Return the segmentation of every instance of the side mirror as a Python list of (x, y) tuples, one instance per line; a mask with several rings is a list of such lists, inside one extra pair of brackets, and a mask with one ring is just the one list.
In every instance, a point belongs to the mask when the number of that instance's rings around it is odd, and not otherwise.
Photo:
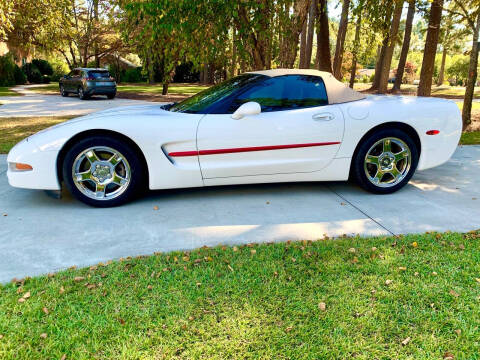
[(259, 103), (255, 102), (248, 102), (243, 104), (232, 114), (231, 118), (237, 120), (241, 119), (246, 116), (257, 115), (261, 113), (261, 107)]

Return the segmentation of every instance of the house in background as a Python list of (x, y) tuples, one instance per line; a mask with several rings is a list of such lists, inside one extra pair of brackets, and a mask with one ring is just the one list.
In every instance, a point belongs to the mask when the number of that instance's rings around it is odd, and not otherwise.
[(6, 42), (0, 42), (0, 56), (2, 56), (10, 52), (13, 55), (15, 63), (20, 67), (26, 63), (31, 62), (31, 61), (33, 57), (31, 51), (19, 48), (11, 45)]

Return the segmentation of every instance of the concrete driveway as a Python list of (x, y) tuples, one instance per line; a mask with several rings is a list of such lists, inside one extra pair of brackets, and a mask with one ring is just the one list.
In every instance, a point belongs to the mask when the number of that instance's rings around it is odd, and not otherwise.
[(97, 96), (87, 100), (81, 100), (73, 94), (68, 97), (61, 97), (60, 94), (56, 95), (45, 95), (37, 94), (30, 90), (31, 86), (18, 86), (12, 89), (24, 96), (5, 96), (0, 97), (0, 117), (14, 117), (51, 116), (82, 115), (93, 112), (116, 107), (134, 105), (148, 104), (149, 102), (137, 100), (121, 99), (116, 98), (109, 101), (105, 96)]
[(152, 192), (142, 199), (122, 207), (107, 209), (90, 208), (73, 199), (66, 193), (60, 201), (47, 197), (44, 192), (16, 189), (9, 186), (6, 177), (5, 154), (0, 157), (0, 283), (16, 278), (50, 272), (74, 265), (84, 266), (116, 258), (163, 251), (197, 248), (204, 245), (231, 244), (322, 238), (326, 234), (331, 237), (346, 234), (376, 235), (425, 232), (430, 230), (445, 231), (467, 231), (480, 228), (480, 146), (466, 146), (458, 148), (452, 160), (440, 167), (417, 173), (407, 187), (396, 194), (381, 196), (369, 194), (353, 185), (345, 183), (320, 183), (272, 184), (159, 191)]

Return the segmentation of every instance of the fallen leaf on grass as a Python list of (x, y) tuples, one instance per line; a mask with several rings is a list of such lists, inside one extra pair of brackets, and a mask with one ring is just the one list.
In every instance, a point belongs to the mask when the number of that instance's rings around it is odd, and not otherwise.
[(153, 288), (153, 286), (152, 285), (148, 285), (147, 288), (148, 290), (152, 290)]
[(49, 310), (45, 307), (44, 306), (42, 310), (47, 316), (49, 314)]
[(357, 252), (356, 251), (356, 249), (354, 248), (350, 248), (349, 247), (348, 252), (353, 253)]
[(23, 296), (24, 299), (26, 299), (30, 298), (31, 294), (30, 291), (27, 291)]
[(232, 267), (229, 265), (226, 266), (230, 269), (229, 270), (233, 272), (234, 271)]
[(456, 297), (457, 297), (461, 296), (453, 290), (450, 290), (449, 294)]
[(460, 244), (458, 247), (460, 248), (458, 249), (464, 250), (465, 248), (464, 244)]
[(371, 250), (373, 252), (374, 252), (378, 249), (376, 247), (372, 247)]
[(402, 266), (398, 268), (400, 271), (406, 271), (406, 267), (405, 267)]
[(408, 337), (402, 341), (401, 343), (404, 347), (405, 346), (410, 342), (411, 338), (409, 337)]
[(65, 291), (64, 287), (62, 285), (59, 291), (60, 294), (63, 294)]
[(438, 274), (438, 273), (434, 271), (435, 272), (432, 272), (433, 277), (434, 276), (437, 276)]
[(253, 249), (250, 251), (252, 255), (255, 254), (256, 254), (256, 250), (254, 249)]
[(460, 336), (462, 331), (460, 330), (462, 329), (456, 329), (455, 332), (458, 336)]
[(18, 301), (20, 303), (22, 303), (26, 301), (24, 298), (19, 298)]
[(448, 352), (447, 352), (443, 355), (443, 359), (446, 360), (454, 360), (454, 355), (452, 353)]
[(476, 282), (480, 283), (480, 278), (476, 278), (476, 280), (475, 278)]
[(414, 275), (414, 276), (418, 276), (419, 274), (419, 272), (415, 272)]
[(61, 358), (59, 359), (62, 360), (66, 360), (66, 354), (63, 354)]
[(79, 282), (85, 280), (85, 277), (79, 276), (75, 277), (74, 280), (75, 282)]
[(318, 308), (322, 311), (326, 311), (326, 303), (322, 302), (321, 301), (318, 305)]
[(234, 246), (233, 249), (234, 252), (237, 252), (238, 251), (238, 247), (236, 246)]
[(47, 338), (47, 334), (46, 333), (42, 333), (41, 335), (40, 333), (40, 338), (44, 339)]
[(122, 326), (123, 325), (125, 324), (125, 320), (121, 318), (119, 318), (118, 320)]
[(0, 339), (4, 338), (3, 337), (2, 333), (1, 335), (0, 333)]
[(392, 284), (393, 282), (393, 280), (387, 279), (385, 282), (386, 285), (388, 286)]
[(291, 325), (289, 328), (288, 326), (285, 330), (287, 333), (293, 330), (293, 328)]

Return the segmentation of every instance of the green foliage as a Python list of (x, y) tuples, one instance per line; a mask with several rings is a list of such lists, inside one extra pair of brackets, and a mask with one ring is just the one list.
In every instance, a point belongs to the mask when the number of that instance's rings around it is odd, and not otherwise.
[(32, 62), (33, 65), (35, 65), (42, 75), (53, 75), (53, 69), (51, 65), (48, 61), (41, 59), (33, 59)]
[(135, 68), (127, 68), (122, 76), (122, 82), (133, 83), (138, 83), (142, 82), (146, 80), (145, 78), (142, 74), (142, 67), (139, 67)]
[(27, 79), (25, 73), (22, 71), (20, 67), (15, 64), (14, 74), (15, 82), (18, 85), (22, 85), (26, 83)]
[(4, 56), (0, 56), (0, 86), (12, 86), (16, 84), (15, 77), (15, 66), (16, 66), (13, 60), (13, 56), (10, 54), (5, 54)]
[(58, 59), (50, 59), (50, 61), (49, 62), (53, 70), (53, 72), (51, 76), (50, 77), (51, 81), (58, 82), (60, 78), (61, 78), (70, 71), (69, 70), (68, 66), (65, 62)]
[(451, 85), (464, 85), (468, 78), (469, 62), (470, 61), (468, 56), (458, 55), (453, 57), (451, 65), (447, 68), (446, 72)]
[(26, 74), (28, 82), (33, 83), (42, 83), (43, 81), (43, 77), (41, 73), (37, 67), (32, 63), (27, 63), (22, 66), (22, 71)]

